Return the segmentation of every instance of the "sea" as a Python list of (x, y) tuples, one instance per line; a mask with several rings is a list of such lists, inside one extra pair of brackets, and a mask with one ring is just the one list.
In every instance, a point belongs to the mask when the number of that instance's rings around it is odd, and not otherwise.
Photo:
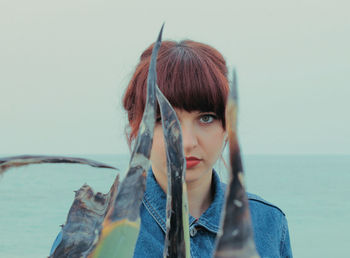
[[(288, 222), (292, 248), (294, 257), (306, 258), (315, 257), (321, 258), (350, 257), (349, 245), (350, 241), (350, 156), (314, 155), (244, 155), (243, 161), (247, 191), (258, 195), (281, 208), (286, 215)], [(42, 164), (10, 169), (0, 179), (0, 258), (11, 258), (24, 257), (28, 258), (47, 257), (53, 242), (60, 229), (60, 225), (64, 224), (70, 207), (74, 198), (74, 190), (79, 189), (85, 182), (96, 191), (107, 193), (118, 172), (123, 177), (128, 167), (129, 155), (73, 155), (80, 157), (89, 158), (115, 166), (118, 170), (92, 168), (86, 165), (58, 164)], [(226, 177), (225, 166), (217, 163), (216, 168), (224, 181)]]

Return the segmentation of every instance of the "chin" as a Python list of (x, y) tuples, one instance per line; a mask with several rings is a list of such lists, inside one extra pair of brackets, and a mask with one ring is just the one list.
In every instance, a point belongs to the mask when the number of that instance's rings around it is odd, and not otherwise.
[(196, 169), (187, 169), (186, 171), (185, 182), (187, 183), (191, 183), (196, 181), (199, 180), (203, 179), (204, 176), (205, 178), (206, 173), (204, 173), (201, 171), (196, 171)]

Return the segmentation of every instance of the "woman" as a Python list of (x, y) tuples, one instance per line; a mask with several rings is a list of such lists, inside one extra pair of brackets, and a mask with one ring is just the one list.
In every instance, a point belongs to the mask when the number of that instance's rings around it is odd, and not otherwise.
[[(191, 247), (191, 256), (200, 258), (212, 257), (215, 246), (215, 239), (219, 228), (226, 185), (222, 183), (213, 168), (214, 164), (220, 157), (225, 144), (226, 137), (225, 124), (225, 110), (228, 88), (227, 70), (225, 60), (219, 52), (210, 46), (192, 41), (175, 42), (171, 41), (163, 41), (158, 54), (157, 63), (157, 82), (160, 89), (174, 108), (181, 124), (184, 153), (186, 158), (186, 179), (190, 215), (189, 224)], [(158, 109), (158, 119), (155, 127), (151, 155), (151, 168), (148, 172), (147, 177), (146, 189), (140, 210), (141, 228), (135, 248), (134, 257), (163, 257), (163, 253), (166, 228), (166, 195), (167, 181), (165, 147), (160, 116)], [(256, 195), (248, 194), (255, 241), (257, 250), (261, 257), (292, 257), (287, 223), (284, 213), (277, 207), (268, 203)], [(143, 53), (124, 95), (123, 104), (128, 116), (130, 131), (128, 138), (130, 146), (136, 137), (144, 110), (146, 95), (146, 84), (149, 64), (153, 45), (150, 45)], [(52, 246), (51, 254), (62, 239), (61, 232)]]
[[(157, 82), (160, 89), (167, 98), (174, 108), (181, 124), (184, 152), (186, 159), (186, 179), (190, 217), (191, 257), (212, 257), (215, 245), (215, 240), (219, 227), (224, 196), (225, 185), (221, 183), (217, 174), (213, 169), (214, 164), (220, 157), (225, 144), (226, 137), (225, 124), (225, 108), (228, 91), (227, 66), (224, 59), (218, 51), (207, 45), (192, 41), (175, 42), (171, 41), (162, 41), (157, 60)], [(166, 194), (167, 183), (165, 147), (159, 111), (154, 133), (151, 157), (151, 168), (148, 174), (146, 190), (141, 207), (141, 229), (135, 249), (134, 257), (162, 257), (166, 228), (165, 224), (166, 216)], [(278, 208), (257, 196), (248, 194), (254, 233), (257, 250), (261, 257), (292, 257), (287, 224), (284, 213)], [(130, 145), (136, 137), (141, 120), (145, 104), (146, 92), (146, 81), (153, 44), (142, 54), (133, 76), (126, 90), (123, 100), (124, 107), (127, 112), (130, 128), (129, 141)]]

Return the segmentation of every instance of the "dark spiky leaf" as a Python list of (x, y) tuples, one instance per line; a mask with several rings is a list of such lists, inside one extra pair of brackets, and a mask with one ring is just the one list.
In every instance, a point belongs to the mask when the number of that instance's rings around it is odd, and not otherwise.
[(217, 239), (217, 244), (215, 253), (215, 257), (221, 258), (225, 257), (238, 258), (254, 258), (259, 257), (255, 249), (255, 245), (253, 237), (253, 233), (247, 197), (244, 186), (242, 165), (239, 146), (237, 136), (237, 82), (234, 70), (231, 90), (226, 109), (226, 127), (228, 135), (230, 154), (230, 162), (231, 170), (229, 183), (227, 186), (225, 206), (223, 211), (222, 218), (223, 219), (220, 232)]
[(119, 176), (117, 176), (108, 194), (95, 193), (89, 185), (83, 185), (79, 190), (75, 192), (75, 198), (69, 211), (65, 225), (62, 228), (62, 239), (59, 244), (55, 249), (50, 257), (86, 257), (89, 249), (98, 238), (99, 231), (102, 227), (102, 223), (112, 202), (111, 200), (115, 197), (119, 182)]
[(99, 162), (90, 159), (60, 156), (35, 155), (21, 155), (19, 156), (15, 156), (0, 158), (0, 174), (4, 173), (8, 169), (15, 167), (18, 167), (32, 164), (53, 163), (69, 163), (84, 164), (89, 165), (93, 167), (102, 168), (116, 169), (115, 167)]
[(166, 146), (167, 168), (167, 204), (166, 213), (167, 221), (166, 223), (167, 227), (164, 250), (164, 257), (174, 258), (181, 257), (190, 257), (190, 245), (188, 227), (189, 229), (187, 195), (185, 180), (185, 167), (186, 169), (185, 159), (183, 151), (181, 127), (175, 112), (168, 101), (157, 86), (157, 98), (159, 103), (162, 119), (162, 124)]
[(147, 95), (145, 108), (139, 130), (134, 149), (132, 153), (127, 173), (119, 188), (117, 195), (111, 208), (108, 212), (104, 221), (103, 226), (98, 243), (91, 248), (91, 253), (92, 257), (121, 257), (121, 253), (127, 257), (132, 256), (137, 238), (140, 225), (140, 206), (145, 190), (146, 178), (146, 174), (149, 168), (150, 164), (149, 160), (152, 146), (154, 129), (156, 116), (156, 92), (155, 94), (157, 76), (156, 71), (156, 64), (157, 56), (161, 43), (163, 25), (153, 49), (149, 69), (147, 83)]

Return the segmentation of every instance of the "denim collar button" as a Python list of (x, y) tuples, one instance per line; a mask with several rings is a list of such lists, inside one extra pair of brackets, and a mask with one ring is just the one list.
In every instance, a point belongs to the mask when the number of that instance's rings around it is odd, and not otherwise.
[(191, 227), (189, 232), (191, 237), (194, 237), (196, 235), (197, 231), (198, 230), (194, 227)]

